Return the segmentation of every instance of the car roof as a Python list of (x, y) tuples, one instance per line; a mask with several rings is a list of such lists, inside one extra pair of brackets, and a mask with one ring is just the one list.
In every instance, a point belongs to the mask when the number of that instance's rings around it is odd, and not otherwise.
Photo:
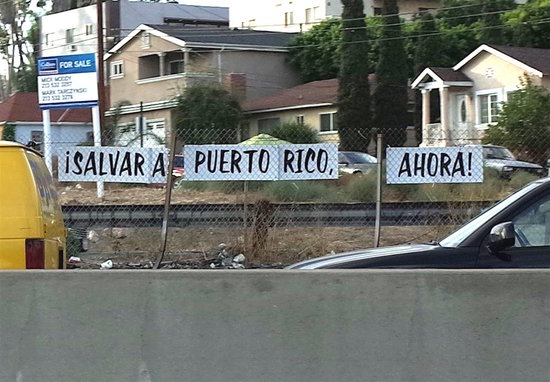
[(43, 156), (44, 155), (40, 152), (30, 147), (17, 142), (10, 141), (0, 140), (0, 149), (1, 147), (10, 148), (18, 148), (26, 150), (32, 152), (41, 156)]

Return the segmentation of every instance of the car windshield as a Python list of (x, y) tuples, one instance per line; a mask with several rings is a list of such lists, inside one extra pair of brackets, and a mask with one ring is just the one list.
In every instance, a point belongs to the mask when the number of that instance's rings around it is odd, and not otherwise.
[(514, 156), (507, 148), (499, 146), (485, 146), (487, 147), (483, 147), (483, 153), (485, 158), (492, 159), (515, 160)]
[(456, 231), (442, 240), (439, 244), (443, 247), (458, 247), (463, 241), (487, 222), (506, 208), (524, 195), (541, 184), (538, 182), (534, 182), (510, 195), (483, 212)]
[(173, 167), (179, 167), (183, 168), (184, 166), (184, 156), (176, 155), (173, 160)]
[(376, 158), (375, 158), (368, 154), (359, 152), (346, 152), (345, 155), (347, 159), (348, 159), (350, 163), (359, 164), (367, 164), (376, 163)]

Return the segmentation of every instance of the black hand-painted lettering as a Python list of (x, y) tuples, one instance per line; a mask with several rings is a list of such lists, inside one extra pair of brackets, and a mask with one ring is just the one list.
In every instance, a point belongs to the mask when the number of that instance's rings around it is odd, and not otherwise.
[(91, 151), (93, 152), (90, 152), (87, 160), (83, 175), (87, 175), (90, 171), (94, 176), (97, 175), (97, 171), (95, 157), (95, 152)]
[(122, 175), (125, 171), (127, 176), (132, 176), (132, 166), (131, 168), (132, 163), (131, 158), (131, 153), (127, 151), (124, 155), (119, 172), (119, 175)]
[(76, 175), (81, 175), (83, 171), (82, 172), (81, 162), (82, 162), (84, 158), (83, 154), (79, 151), (75, 152), (73, 160), (73, 161), (77, 169), (75, 172), (75, 170), (71, 171)]
[(197, 151), (195, 153), (195, 165), (194, 172), (197, 173), (199, 172), (199, 167), (206, 162), (206, 156), (203, 152)]
[(138, 174), (139, 172), (142, 176), (146, 175), (144, 173), (143, 166), (145, 162), (145, 160), (144, 156), (140, 153), (136, 153), (135, 155), (134, 162), (134, 173), (136, 176), (140, 174)]
[(159, 171), (162, 176), (162, 177), (166, 177), (166, 168), (164, 158), (164, 154), (160, 153), (157, 157), (155, 161), (153, 170), (152, 175), (152, 177), (155, 177)]
[(405, 153), (403, 156), (398, 174), (398, 177), (401, 177), (402, 174), (404, 174), (408, 177), (411, 177), (411, 169), (409, 159), (409, 153)]

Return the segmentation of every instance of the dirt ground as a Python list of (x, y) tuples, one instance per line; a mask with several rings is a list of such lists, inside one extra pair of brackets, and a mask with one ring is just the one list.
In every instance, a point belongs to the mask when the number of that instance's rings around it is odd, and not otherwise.
[[(161, 263), (163, 268), (280, 268), (298, 261), (327, 254), (372, 247), (374, 238), (374, 229), (370, 227), (318, 227), (308, 228), (288, 226), (269, 228), (264, 243), (259, 247), (253, 241), (253, 234), (250, 229), (221, 228), (217, 227), (191, 228), (169, 228), (168, 232), (166, 250)], [(151, 268), (161, 254), (161, 227), (149, 228), (121, 228), (115, 227), (94, 229), (92, 226), (89, 230), (91, 240), (88, 252), (72, 254), (80, 258), (80, 262), (71, 266), (88, 269), (96, 269), (109, 260), (115, 269), (136, 269)], [(74, 185), (59, 186), (58, 192), (63, 205), (90, 204), (164, 204), (166, 188), (160, 186), (132, 187), (128, 186), (116, 187), (105, 185), (105, 194), (103, 199), (98, 199), (95, 184), (89, 184), (84, 186)], [(441, 238), (448, 231), (450, 227), (418, 226), (409, 227), (382, 227), (380, 245), (390, 245), (411, 242), (424, 242)], [(172, 204), (185, 203), (243, 203), (244, 195), (230, 195), (212, 192), (182, 191), (176, 190), (172, 196)], [(239, 254), (244, 255), (244, 260), (237, 263), (232, 261)], [(247, 200), (252, 201), (254, 197), (247, 194)]]

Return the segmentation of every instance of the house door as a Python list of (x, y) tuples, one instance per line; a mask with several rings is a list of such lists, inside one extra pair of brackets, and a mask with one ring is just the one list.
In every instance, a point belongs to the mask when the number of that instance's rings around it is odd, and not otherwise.
[(468, 130), (467, 115), (467, 108), (466, 95), (462, 94), (459, 94), (455, 96), (453, 108), (454, 109), (452, 123), (451, 134), (451, 138), (454, 144), (466, 144), (471, 143), (470, 140), (471, 138)]

